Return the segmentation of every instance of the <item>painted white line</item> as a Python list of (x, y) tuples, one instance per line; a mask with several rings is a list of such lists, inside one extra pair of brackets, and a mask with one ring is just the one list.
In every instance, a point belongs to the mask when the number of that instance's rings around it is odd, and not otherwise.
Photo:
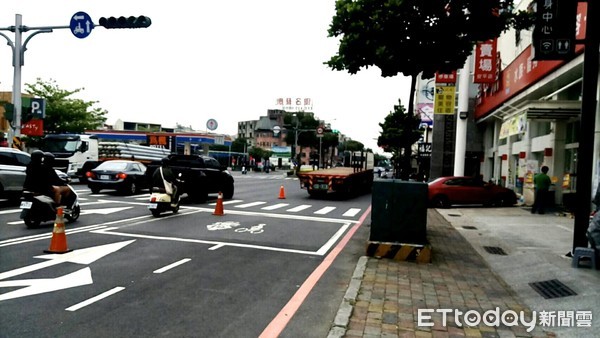
[(285, 211), (292, 212), (298, 212), (309, 208), (313, 205), (301, 205), (287, 210)]
[(173, 263), (157, 270), (153, 271), (153, 273), (158, 274), (162, 273), (178, 266), (188, 262), (192, 259), (188, 258), (186, 258), (179, 261)]
[(220, 244), (213, 246), (208, 249), (208, 250), (213, 251), (219, 249), (225, 245), (223, 244)]
[(125, 289), (125, 287), (116, 287), (112, 289), (101, 294), (91, 298), (87, 300), (72, 306), (65, 309), (67, 311), (77, 311), (77, 310), (94, 303), (105, 298), (117, 293)]
[(343, 216), (348, 217), (353, 217), (357, 215), (360, 211), (362, 209), (356, 208), (351, 208), (343, 214)]
[(329, 239), (328, 242), (323, 245), (317, 252), (320, 255), (325, 255), (330, 249), (346, 231), (350, 225), (350, 223), (345, 223), (336, 233), (336, 234)]
[(0, 211), (0, 214), (3, 214), (16, 213), (21, 211), (21, 209), (8, 209), (10, 210), (6, 210)]
[(246, 208), (255, 206), (265, 204), (268, 202), (257, 201), (259, 202), (255, 202), (239, 205), (234, 206), (237, 208)]
[(314, 214), (327, 214), (337, 208), (335, 207), (328, 206), (314, 212)]
[(99, 201), (89, 202), (81, 203), (78, 205), (82, 206), (91, 205), (102, 204), (111, 203), (115, 203), (115, 201), (97, 200)]
[(279, 203), (277, 204), (261, 208), (263, 210), (274, 210), (290, 205), (287, 203)]
[(172, 241), (213, 245), (210, 249), (214, 250), (215, 246), (223, 246), (255, 249), (280, 252), (293, 253), (308, 255), (316, 255), (319, 253), (314, 251), (299, 250), (275, 247), (254, 245), (239, 243), (230, 243), (214, 241), (185, 238), (168, 237), (138, 234), (108, 231), (108, 229), (101, 229), (103, 230), (94, 231), (94, 233), (119, 236), (148, 239)]
[[(243, 202), (243, 200), (227, 200), (229, 201), (224, 201), (222, 202), (224, 206), (225, 205), (239, 203)], [(216, 202), (211, 202), (213, 203), (209, 203), (209, 205), (214, 205), (212, 206), (216, 205)]]
[(138, 199), (143, 197), (144, 198), (149, 198), (150, 196), (150, 194), (149, 193), (146, 193), (142, 194), (138, 194), (125, 197), (125, 198), (132, 199)]
[(15, 225), (24, 224), (24, 221), (20, 220), (22, 221), (15, 221), (7, 222), (7, 225)]

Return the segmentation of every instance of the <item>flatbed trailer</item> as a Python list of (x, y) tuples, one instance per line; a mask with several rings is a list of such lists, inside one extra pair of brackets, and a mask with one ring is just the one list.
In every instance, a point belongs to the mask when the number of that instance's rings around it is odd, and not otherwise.
[(352, 156), (352, 167), (336, 167), (306, 172), (301, 172), (297, 174), (302, 189), (306, 189), (311, 196), (318, 196), (333, 192), (344, 194), (349, 194), (369, 191), (372, 187), (373, 179), (372, 153), (366, 154), (359, 153)]

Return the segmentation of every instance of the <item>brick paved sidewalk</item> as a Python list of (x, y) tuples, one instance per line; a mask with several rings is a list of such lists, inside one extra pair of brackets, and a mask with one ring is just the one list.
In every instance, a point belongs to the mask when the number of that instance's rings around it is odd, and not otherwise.
[(524, 325), (489, 327), (482, 324), (476, 327), (460, 326), (455, 323), (454, 314), (448, 315), (447, 326), (442, 326), (442, 313), (431, 313), (432, 318), (427, 322), (434, 322), (434, 327), (417, 327), (417, 309), (457, 309), (464, 312), (474, 310), (481, 314), (488, 310), (493, 310), (498, 306), (500, 314), (506, 310), (523, 311), (527, 312), (527, 321), (531, 321), (531, 311), (524, 306), (508, 286), (492, 272), (483, 259), (460, 234), (434, 209), (428, 209), (428, 237), (433, 249), (432, 264), (421, 264), (386, 259), (366, 258), (366, 266), (344, 336), (349, 338), (354, 337), (556, 337), (553, 333), (545, 332), (538, 326), (529, 333)]

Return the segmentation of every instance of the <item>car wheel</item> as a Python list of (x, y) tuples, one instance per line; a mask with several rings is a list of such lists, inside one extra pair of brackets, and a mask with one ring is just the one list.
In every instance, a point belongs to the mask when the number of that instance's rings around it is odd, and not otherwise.
[(161, 213), (158, 209), (154, 209), (152, 210), (151, 211), (151, 212), (153, 216), (158, 218), (158, 216), (159, 218)]
[(132, 195), (136, 194), (138, 190), (137, 186), (135, 182), (131, 182), (128, 187), (127, 192), (128, 195)]
[(234, 185), (232, 181), (224, 190), (223, 193), (223, 198), (226, 199), (232, 199), (232, 198), (234, 194)]
[(439, 196), (435, 196), (431, 201), (431, 206), (434, 208), (448, 208), (450, 207), (450, 203), (447, 197), (442, 195), (437, 195)]

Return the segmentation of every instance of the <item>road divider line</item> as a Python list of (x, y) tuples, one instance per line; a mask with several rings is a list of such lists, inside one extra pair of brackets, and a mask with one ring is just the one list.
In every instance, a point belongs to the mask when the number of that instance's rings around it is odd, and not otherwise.
[(190, 258), (186, 258), (179, 261), (173, 263), (157, 270), (156, 270), (152, 272), (156, 274), (160, 274), (162, 273), (178, 266), (186, 263), (192, 260)]
[(125, 289), (125, 287), (116, 287), (112, 289), (89, 299), (80, 303), (74, 305), (65, 309), (67, 311), (76, 311), (84, 307), (92, 304), (119, 292)]
[(22, 210), (20, 209), (8, 209), (10, 210), (6, 210), (0, 211), (0, 214), (7, 214), (19, 212)]

